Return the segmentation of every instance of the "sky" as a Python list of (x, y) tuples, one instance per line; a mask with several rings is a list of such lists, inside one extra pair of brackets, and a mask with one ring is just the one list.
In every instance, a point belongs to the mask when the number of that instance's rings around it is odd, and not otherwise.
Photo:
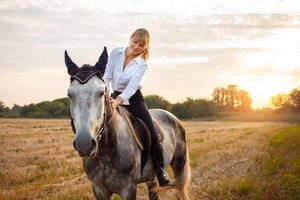
[(116, 46), (127, 46), (131, 33), (139, 27), (147, 28), (151, 35), (149, 67), (141, 82), (143, 95), (158, 94), (172, 103), (184, 101), (187, 97), (196, 98), (212, 98), (213, 88), (236, 84), (241, 89), (248, 91), (253, 100), (252, 107), (257, 108), (267, 107), (271, 96), (280, 93), (287, 93), (300, 85), (300, 3), (295, 0), (193, 0), (189, 1), (169, 0), (85, 0), (0, 0), (0, 99), (5, 105), (10, 107), (14, 104), (22, 105), (65, 97), (69, 84), (69, 76), (65, 67), (63, 53), (66, 48), (70, 56), (79, 67), (87, 63), (92, 64), (96, 63), (104, 46), (107, 46), (109, 52)]

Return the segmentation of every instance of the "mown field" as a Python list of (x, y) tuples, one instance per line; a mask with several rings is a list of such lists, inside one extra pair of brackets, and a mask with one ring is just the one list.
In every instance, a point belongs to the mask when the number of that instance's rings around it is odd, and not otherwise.
[[(190, 196), (192, 200), (205, 199), (286, 199), (300, 199), (300, 125), (289, 123), (256, 122), (218, 121), (207, 122), (199, 121), (183, 121), (187, 133), (190, 156), (190, 163), (192, 171), (192, 180), (190, 190)], [(73, 136), (69, 120), (10, 119), (0, 119), (0, 199), (94, 199), (90, 185), (83, 171), (80, 158), (73, 149), (72, 144)], [(138, 199), (147, 200), (147, 191), (144, 184), (140, 184), (138, 188)], [(173, 199), (171, 190), (162, 190), (162, 199)], [(116, 195), (112, 199), (120, 199)]]

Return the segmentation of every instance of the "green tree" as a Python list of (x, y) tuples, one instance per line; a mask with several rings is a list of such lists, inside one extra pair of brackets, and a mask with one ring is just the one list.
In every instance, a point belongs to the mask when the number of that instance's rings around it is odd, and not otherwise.
[(215, 88), (213, 92), (213, 99), (217, 106), (220, 111), (224, 111), (226, 104), (226, 98), (227, 92), (225, 88), (221, 87), (219, 88)]
[(213, 99), (217, 106), (219, 111), (247, 111), (251, 110), (252, 99), (251, 98), (248, 92), (244, 90), (239, 90), (239, 89), (237, 85), (228, 85), (227, 88), (221, 87), (215, 88), (212, 95)]
[(162, 97), (158, 95), (147, 95), (145, 98), (145, 102), (149, 109), (152, 108), (159, 108), (161, 109), (168, 110), (171, 104), (166, 100)]
[(238, 88), (236, 85), (228, 85), (227, 87), (226, 104), (227, 110), (233, 111), (235, 107), (237, 107), (239, 105), (239, 101)]
[(9, 108), (5, 106), (4, 102), (0, 101), (0, 117), (3, 117), (7, 115), (10, 109)]
[(57, 99), (53, 101), (49, 102), (50, 101), (45, 101), (35, 104), (31, 104), (23, 106), (20, 113), (20, 116), (24, 117), (41, 118), (61, 118), (68, 117), (69, 115), (69, 99), (67, 98), (60, 98), (62, 99)]
[(280, 93), (271, 97), (270, 103), (274, 110), (275, 109), (276, 111), (283, 112), (287, 112), (291, 111), (292, 107), (291, 106), (290, 100), (290, 96), (284, 93)]
[(300, 112), (300, 87), (296, 88), (294, 88), (290, 93), (289, 95), (290, 103), (294, 112)]
[(5, 107), (4, 102), (0, 101), (0, 111), (1, 113), (5, 111)]
[(244, 90), (239, 90), (238, 93), (239, 99), (238, 97), (239, 103), (238, 110), (243, 111), (247, 111), (251, 110), (251, 108), (252, 100), (248, 92)]
[(24, 117), (30, 117), (31, 113), (34, 111), (34, 107), (35, 108), (33, 103), (32, 103), (28, 105), (24, 105), (21, 111), (21, 116)]
[(205, 99), (200, 99), (202, 98), (196, 99), (188, 98), (182, 103), (177, 103), (172, 105), (170, 111), (175, 115), (180, 118), (190, 118), (209, 117), (213, 116), (216, 114), (217, 108), (216, 104), (212, 101)]

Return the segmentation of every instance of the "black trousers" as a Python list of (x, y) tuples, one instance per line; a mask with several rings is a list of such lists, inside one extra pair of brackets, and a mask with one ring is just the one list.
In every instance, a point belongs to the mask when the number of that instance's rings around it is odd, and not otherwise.
[[(151, 134), (151, 137), (152, 143), (157, 143), (158, 141), (158, 136), (156, 131), (155, 130), (152, 118), (149, 111), (147, 106), (144, 101), (144, 98), (140, 90), (137, 90), (136, 92), (129, 100), (130, 105), (121, 105), (128, 109), (130, 113), (134, 115), (143, 120), (143, 121), (147, 126)], [(121, 92), (115, 91), (111, 94), (111, 97), (115, 99)]]

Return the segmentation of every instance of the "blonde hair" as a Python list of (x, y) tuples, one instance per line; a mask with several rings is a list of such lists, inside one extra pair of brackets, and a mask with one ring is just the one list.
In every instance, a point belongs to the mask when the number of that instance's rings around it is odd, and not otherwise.
[(144, 28), (140, 28), (136, 30), (132, 33), (132, 34), (130, 38), (131, 39), (135, 39), (139, 42), (144, 46), (145, 46), (145, 48), (141, 55), (146, 61), (149, 57), (150, 51), (149, 42), (150, 44), (150, 36), (149, 32), (145, 29)]

